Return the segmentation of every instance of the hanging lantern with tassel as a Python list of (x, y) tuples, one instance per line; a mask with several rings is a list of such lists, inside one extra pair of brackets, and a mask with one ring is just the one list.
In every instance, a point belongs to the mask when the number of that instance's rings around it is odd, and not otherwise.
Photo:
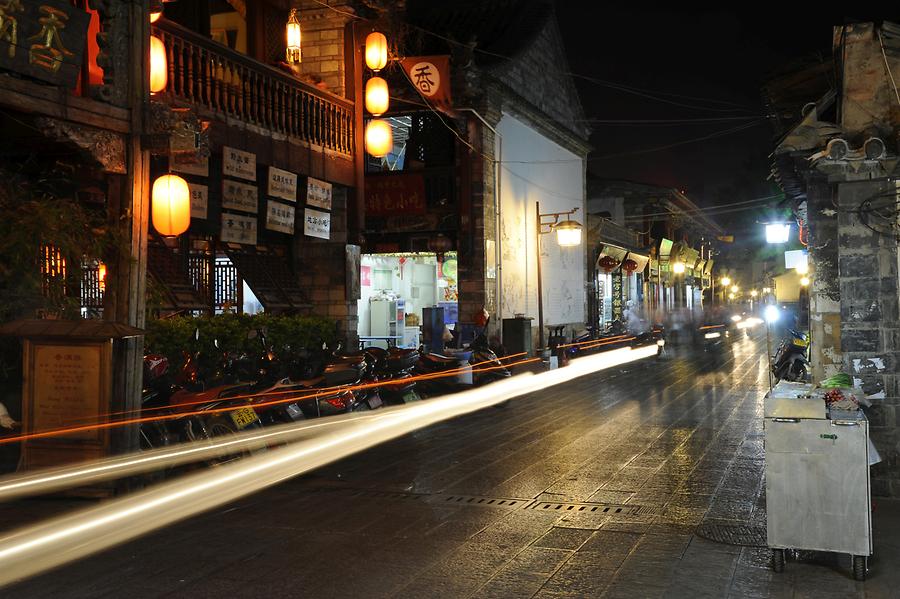
[(387, 112), (389, 105), (389, 91), (387, 81), (380, 77), (373, 77), (368, 80), (365, 89), (365, 105), (368, 112), (375, 116), (379, 116)]
[(286, 48), (286, 62), (290, 64), (297, 64), (301, 63), (301, 27), (296, 8), (292, 8), (286, 26), (286, 35), (287, 39)]
[(391, 126), (386, 120), (378, 119), (373, 119), (367, 124), (365, 132), (365, 139), (366, 151), (372, 156), (378, 158), (383, 157), (391, 153), (393, 146), (393, 136)]
[(167, 85), (167, 64), (166, 49), (163, 42), (160, 38), (150, 35), (150, 89), (151, 93), (158, 93), (164, 91)]
[(168, 174), (157, 178), (152, 187), (151, 202), (152, 221), (155, 229), (163, 236), (176, 236), (186, 232), (190, 225), (190, 192), (187, 182), (177, 175)]
[(365, 44), (365, 62), (369, 69), (377, 72), (386, 66), (387, 62), (387, 40), (385, 35), (379, 32), (372, 32), (366, 37)]

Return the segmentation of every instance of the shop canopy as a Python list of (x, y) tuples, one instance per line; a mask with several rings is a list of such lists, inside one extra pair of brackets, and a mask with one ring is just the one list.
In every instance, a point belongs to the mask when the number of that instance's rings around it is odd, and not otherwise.
[(298, 283), (299, 277), (295, 276), (290, 261), (290, 254), (287, 248), (272, 248), (265, 246), (254, 247), (237, 244), (228, 244), (226, 253), (241, 277), (247, 284), (267, 312), (274, 312), (305, 308), (311, 306)]
[(641, 250), (631, 249), (627, 249), (621, 246), (605, 243), (601, 247), (596, 264), (597, 268), (601, 269), (600, 262), (603, 258), (608, 256), (616, 261), (617, 265), (613, 270), (620, 267), (625, 260), (633, 260), (637, 265), (635, 272), (642, 272), (646, 267), (649, 260), (649, 256), (647, 252)]

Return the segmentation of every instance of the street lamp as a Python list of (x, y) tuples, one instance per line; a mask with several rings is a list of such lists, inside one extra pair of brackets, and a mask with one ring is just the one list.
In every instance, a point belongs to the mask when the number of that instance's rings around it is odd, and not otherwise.
[[(542, 281), (541, 256), (541, 236), (556, 231), (558, 244), (562, 247), (573, 247), (581, 244), (583, 226), (576, 221), (570, 220), (569, 216), (578, 211), (578, 206), (569, 211), (541, 214), (539, 202), (536, 202), (537, 264), (537, 284), (539, 331), (539, 349), (543, 349), (544, 345)], [(562, 216), (566, 216), (566, 220), (562, 222), (558, 219)]]
[(753, 291), (752, 289), (750, 293), (751, 297), (755, 298), (758, 296), (758, 292), (754, 289)]
[(771, 223), (766, 225), (766, 242), (772, 244), (782, 244), (788, 242), (790, 235), (790, 224), (782, 223)]
[(806, 287), (810, 284), (810, 280), (808, 277), (804, 276), (800, 279), (800, 285), (804, 287)]
[(731, 279), (728, 277), (726, 276), (721, 279), (722, 286), (726, 287), (731, 284)]
[(739, 291), (739, 287), (736, 285), (732, 285), (731, 290), (731, 292), (735, 294)]
[(685, 265), (684, 263), (679, 261), (680, 262), (675, 262), (672, 267), (673, 272), (677, 274), (683, 274), (685, 271)]

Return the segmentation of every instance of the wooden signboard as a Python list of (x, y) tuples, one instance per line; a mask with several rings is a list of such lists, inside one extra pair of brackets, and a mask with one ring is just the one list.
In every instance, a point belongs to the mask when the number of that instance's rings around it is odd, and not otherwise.
[(226, 213), (222, 213), (222, 225), (220, 238), (222, 242), (231, 242), (252, 245), (257, 245), (257, 218), (254, 216), (248, 216)]
[(258, 189), (254, 186), (241, 183), (226, 179), (223, 180), (222, 203), (222, 209), (234, 210), (256, 214), (258, 213)]
[(38, 1), (9, 0), (0, 2), (0, 69), (7, 70), (63, 87), (75, 88), (81, 69), (90, 15), (82, 9), (75, 7), (66, 0), (44, 0)]
[(270, 166), (268, 170), (268, 195), (294, 202), (296, 201), (297, 193), (297, 189), (298, 175), (287, 171)]
[(306, 202), (308, 206), (322, 208), (330, 211), (332, 207), (333, 188), (331, 183), (308, 177), (307, 180), (307, 195)]
[[(106, 422), (109, 411), (111, 388), (111, 368), (112, 341), (64, 341), (60, 339), (26, 339), (24, 343), (25, 369), (23, 396), (23, 432), (27, 434), (54, 431), (86, 425)], [(96, 459), (107, 453), (108, 433), (105, 429), (86, 427), (71, 433), (31, 439), (23, 444), (23, 469), (31, 469)]]
[(243, 151), (225, 146), (223, 149), (223, 174), (227, 176), (231, 176), (255, 182), (257, 180), (256, 169), (256, 155), (252, 153)]
[(293, 206), (269, 200), (267, 204), (267, 210), (266, 227), (267, 229), (293, 235), (294, 231), (295, 213), (295, 209)]
[(412, 174), (404, 175), (366, 176), (365, 181), (365, 193), (366, 215), (371, 216), (421, 215), (426, 213), (425, 183), (421, 175)]
[(209, 177), (209, 157), (198, 158), (194, 155), (188, 154), (173, 154), (171, 161), (173, 171), (177, 172), (205, 177)]
[(191, 199), (191, 218), (207, 219), (208, 215), (208, 186), (199, 184), (188, 183)]

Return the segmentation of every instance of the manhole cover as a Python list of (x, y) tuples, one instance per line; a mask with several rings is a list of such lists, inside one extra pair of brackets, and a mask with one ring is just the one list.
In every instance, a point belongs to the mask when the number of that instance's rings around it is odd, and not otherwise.
[(696, 535), (715, 542), (732, 545), (754, 547), (767, 547), (767, 531), (765, 526), (755, 526), (739, 524), (701, 524), (696, 531)]

